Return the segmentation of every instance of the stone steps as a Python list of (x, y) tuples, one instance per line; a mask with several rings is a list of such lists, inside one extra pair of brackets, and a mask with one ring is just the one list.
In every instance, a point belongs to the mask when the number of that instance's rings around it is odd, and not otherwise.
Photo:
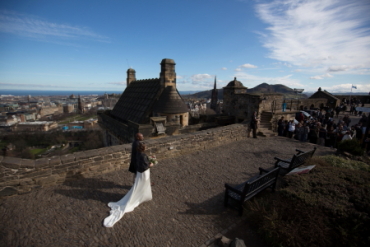
[(277, 133), (273, 132), (273, 131), (266, 128), (258, 128), (257, 132), (257, 136), (266, 137), (272, 137), (277, 135)]
[(272, 113), (268, 112), (262, 112), (260, 118), (260, 122), (258, 127), (259, 127), (257, 131), (257, 135), (263, 137), (270, 137), (278, 135), (272, 131), (272, 127), (271, 123)]

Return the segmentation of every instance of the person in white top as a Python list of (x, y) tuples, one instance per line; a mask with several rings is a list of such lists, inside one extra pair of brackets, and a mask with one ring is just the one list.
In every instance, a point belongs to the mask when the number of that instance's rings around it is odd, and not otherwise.
[(352, 136), (351, 131), (347, 131), (344, 135), (342, 139), (342, 141), (347, 140), (352, 140)]
[(290, 120), (288, 126), (288, 137), (291, 138), (292, 138), (293, 135), (295, 131), (295, 125), (294, 120)]

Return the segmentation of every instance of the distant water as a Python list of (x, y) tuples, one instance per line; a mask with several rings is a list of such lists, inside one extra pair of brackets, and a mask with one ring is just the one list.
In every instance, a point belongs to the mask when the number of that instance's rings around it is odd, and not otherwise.
[(27, 95), (36, 96), (69, 96), (73, 94), (77, 96), (78, 95), (104, 95), (105, 93), (110, 94), (114, 93), (116, 94), (120, 94), (124, 91), (59, 91), (29, 90), (12, 90), (2, 89), (4, 90), (0, 90), (0, 95), (4, 95), (23, 96), (29, 96)]
[[(36, 96), (69, 96), (73, 94), (77, 96), (78, 95), (104, 95), (105, 93), (110, 94), (114, 93), (116, 94), (120, 94), (124, 91), (56, 91), (36, 90), (18, 90), (2, 89), (4, 90), (0, 90), (0, 95), (4, 95), (23, 96), (29, 96), (27, 95)], [(179, 93), (182, 95), (192, 94), (197, 92), (199, 91), (180, 91)]]

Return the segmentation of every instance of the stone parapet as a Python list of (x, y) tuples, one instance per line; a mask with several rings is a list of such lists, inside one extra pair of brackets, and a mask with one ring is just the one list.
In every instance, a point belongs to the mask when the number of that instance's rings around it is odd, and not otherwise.
[[(130, 161), (131, 148), (131, 144), (125, 144), (123, 145), (113, 146), (54, 157), (31, 160), (9, 157), (0, 156), (0, 197), (3, 197), (27, 193), (36, 188), (50, 186), (64, 183), (68, 179), (77, 179), (83, 177), (93, 177), (100, 174), (122, 169), (128, 169)], [(204, 150), (213, 147), (244, 139), (246, 138), (245, 130), (246, 126), (242, 124), (235, 124), (222, 127), (209, 129), (193, 133), (154, 139), (145, 140), (148, 155), (155, 154), (159, 161), (166, 158), (175, 157), (189, 153)]]

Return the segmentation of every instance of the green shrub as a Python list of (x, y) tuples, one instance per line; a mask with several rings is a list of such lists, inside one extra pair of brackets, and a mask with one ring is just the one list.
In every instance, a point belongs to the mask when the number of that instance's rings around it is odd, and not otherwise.
[(315, 163), (316, 159), (320, 159), (328, 163), (332, 166), (334, 167), (338, 167), (347, 168), (353, 170), (360, 170), (370, 172), (370, 166), (367, 164), (363, 162), (354, 160), (349, 160), (333, 155), (329, 155), (327, 156), (323, 156), (317, 157), (313, 160)]
[(48, 149), (31, 149), (30, 151), (33, 155), (37, 156), (37, 155), (41, 154), (47, 150)]
[(338, 150), (342, 151), (347, 152), (353, 155), (361, 156), (364, 154), (364, 150), (361, 146), (361, 145), (357, 140), (353, 139), (354, 140), (346, 140), (339, 142), (338, 146)]

